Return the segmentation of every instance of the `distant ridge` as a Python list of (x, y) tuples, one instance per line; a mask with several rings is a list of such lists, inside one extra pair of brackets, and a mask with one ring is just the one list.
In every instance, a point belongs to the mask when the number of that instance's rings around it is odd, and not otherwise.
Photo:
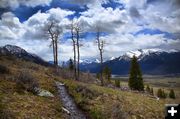
[[(127, 75), (129, 74), (130, 62), (131, 59), (134, 54), (138, 59), (138, 61), (144, 74), (157, 75), (167, 75), (180, 74), (180, 51), (172, 49), (173, 50), (166, 51), (158, 49), (144, 49), (146, 50), (139, 49), (141, 50), (127, 52), (123, 55), (120, 56), (116, 58), (114, 57), (109, 60), (108, 60), (103, 63), (104, 67), (105, 65), (110, 67), (112, 71), (112, 74), (121, 75)], [(85, 61), (82, 65), (81, 63), (81, 70), (84, 71), (89, 71), (93, 73), (96, 73), (100, 71), (100, 68), (99, 63), (94, 62), (85, 64)]]
[(13, 45), (6, 45), (2, 47), (0, 47), (0, 56), (14, 56), (21, 59), (28, 61), (31, 61), (38, 64), (46, 66), (50, 66), (51, 64), (45, 61), (41, 58), (38, 56), (34, 54), (32, 54), (28, 52), (20, 47)]

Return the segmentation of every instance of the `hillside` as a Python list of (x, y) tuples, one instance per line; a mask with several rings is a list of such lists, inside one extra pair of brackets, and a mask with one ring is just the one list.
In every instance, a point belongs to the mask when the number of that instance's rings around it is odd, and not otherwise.
[(46, 66), (50, 66), (51, 65), (47, 62), (43, 60), (43, 59), (36, 55), (28, 52), (20, 47), (13, 45), (6, 45), (2, 47), (0, 47), (0, 55), (5, 56), (12, 56), (28, 61), (32, 61), (32, 62)]
[[(62, 111), (62, 104), (61, 100), (58, 96), (57, 89), (55, 86), (55, 81), (64, 82), (67, 87), (68, 91), (72, 96), (77, 104), (88, 116), (88, 118), (97, 119), (108, 119), (129, 118), (127, 119), (136, 118), (152, 118), (156, 119), (163, 118), (164, 114), (164, 104), (168, 102), (174, 102), (174, 100), (166, 99), (168, 100), (161, 99), (157, 100), (142, 93), (131, 92), (127, 91), (122, 91), (117, 88), (100, 87), (98, 83), (90, 83), (96, 81), (89, 81), (89, 83), (85, 83), (82, 78), (83, 82), (75, 81), (68, 79), (63, 79), (62, 70), (57, 75), (52, 67), (46, 67), (32, 62), (17, 58), (9, 56), (0, 56), (0, 65), (5, 66), (8, 70), (8, 72), (4, 72), (0, 74), (0, 95), (1, 99), (0, 104), (0, 110), (1, 114), (5, 117), (12, 118), (52, 118), (63, 119), (67, 118), (66, 112)], [(18, 92), (16, 82), (18, 75), (26, 70), (27, 70), (36, 78), (39, 83), (40, 87), (47, 90), (51, 92), (56, 97), (41, 97), (34, 94), (28, 91)], [(66, 69), (64, 73), (67, 73)]]
[[(55, 86), (54, 88), (54, 83), (53, 78), (50, 74), (50, 73), (52, 69), (27, 61), (10, 56), (0, 56), (0, 65), (1, 67), (0, 72), (1, 70), (0, 77), (0, 117), (4, 119), (5, 118), (9, 119), (16, 118), (56, 118), (63, 119), (63, 115), (61, 111), (61, 104), (57, 95), (57, 92)], [(24, 72), (25, 70), (31, 73), (33, 77), (37, 80), (41, 88), (45, 89), (51, 92), (56, 96), (52, 98), (50, 97), (43, 97), (37, 96), (32, 93), (27, 91), (19, 93), (16, 83), (17, 78), (21, 72)], [(9, 71), (5, 73), (6, 74), (2, 73), (2, 66), (5, 66), (8, 70)], [(49, 111), (44, 111), (47, 110)]]

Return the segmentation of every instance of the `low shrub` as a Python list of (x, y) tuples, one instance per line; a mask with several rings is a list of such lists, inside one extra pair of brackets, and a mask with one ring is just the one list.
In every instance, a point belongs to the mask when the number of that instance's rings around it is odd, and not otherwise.
[(116, 87), (120, 87), (120, 80), (115, 80), (115, 85)]
[(150, 94), (153, 95), (154, 95), (154, 92), (152, 87), (150, 90)]
[(175, 99), (175, 93), (173, 89), (171, 89), (169, 94), (169, 98)]
[(149, 85), (146, 86), (146, 90), (149, 94), (151, 90), (149, 86)]
[(9, 73), (9, 69), (5, 66), (1, 64), (0, 65), (0, 74), (5, 74)]
[(35, 89), (36, 88), (40, 87), (39, 86), (39, 82), (38, 84), (37, 78), (36, 80), (29, 72), (21, 72), (18, 77), (16, 81), (16, 85), (18, 93), (19, 92), (28, 91), (33, 93), (37, 93)]
[(166, 98), (167, 96), (167, 94), (163, 91), (165, 90), (159, 89), (158, 88), (157, 95), (159, 98)]

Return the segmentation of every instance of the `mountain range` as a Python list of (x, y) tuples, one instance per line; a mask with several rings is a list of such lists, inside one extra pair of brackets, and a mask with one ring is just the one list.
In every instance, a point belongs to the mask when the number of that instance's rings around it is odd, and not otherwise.
[[(176, 50), (173, 49), (168, 51), (157, 49), (143, 49), (145, 50), (139, 49), (141, 50), (134, 51), (130, 51), (116, 58), (114, 57), (110, 58), (110, 60), (106, 60), (103, 64), (103, 66), (107, 66), (111, 69), (112, 73), (112, 74), (121, 75), (126, 75), (129, 73), (130, 65), (131, 58), (135, 55), (138, 59), (138, 61), (142, 70), (143, 74), (158, 75), (159, 75), (180, 74), (180, 51)], [(96, 62), (87, 63), (83, 62), (84, 63), (81, 63), (80, 67), (82, 71), (89, 71), (93, 73), (96, 73), (100, 71), (100, 64)]]
[[(139, 49), (141, 50), (134, 51), (130, 51), (118, 57), (112, 57), (109, 59), (104, 60), (103, 65), (104, 67), (107, 66), (111, 69), (112, 74), (119, 75), (126, 75), (129, 73), (131, 58), (135, 55), (138, 59), (138, 61), (142, 70), (143, 74), (158, 75), (180, 74), (180, 51), (176, 50), (172, 50), (166, 51), (158, 49)], [(14, 56), (21, 59), (34, 62), (35, 63), (43, 65), (48, 66), (52, 65), (52, 62), (47, 62), (38, 56), (34, 54), (30, 53), (23, 49), (17, 46), (11, 45), (6, 45), (2, 47), (0, 47), (0, 56), (7, 55)], [(97, 59), (86, 59), (84, 60), (80, 60), (80, 67), (81, 71), (87, 72), (88, 71), (92, 73), (96, 73), (100, 71), (100, 61)], [(66, 66), (68, 62), (69, 61), (66, 62)]]

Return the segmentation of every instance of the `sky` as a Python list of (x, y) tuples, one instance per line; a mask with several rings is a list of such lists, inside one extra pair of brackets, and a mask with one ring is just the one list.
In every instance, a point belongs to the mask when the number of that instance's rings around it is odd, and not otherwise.
[(49, 61), (53, 60), (52, 49), (50, 46), (50, 39), (43, 34), (46, 34), (45, 29), (49, 21), (53, 19), (57, 21), (59, 26), (63, 29), (63, 33), (61, 33), (59, 40), (59, 61), (65, 61), (73, 57), (73, 51), (72, 42), (70, 38), (70, 31), (68, 27), (73, 19), (81, 25), (81, 37), (80, 41), (82, 45), (80, 48), (81, 59), (90, 59), (99, 58), (99, 54), (97, 46), (95, 42), (96, 37), (95, 35), (96, 27), (98, 26), (102, 32), (100, 38), (106, 42), (103, 54), (105, 58), (117, 57), (128, 51), (143, 49), (157, 49), (168, 50), (173, 49), (180, 50), (180, 0), (0, 0), (0, 46), (3, 46), (7, 44), (16, 45), (21, 47), (29, 52), (34, 53), (46, 60)]

